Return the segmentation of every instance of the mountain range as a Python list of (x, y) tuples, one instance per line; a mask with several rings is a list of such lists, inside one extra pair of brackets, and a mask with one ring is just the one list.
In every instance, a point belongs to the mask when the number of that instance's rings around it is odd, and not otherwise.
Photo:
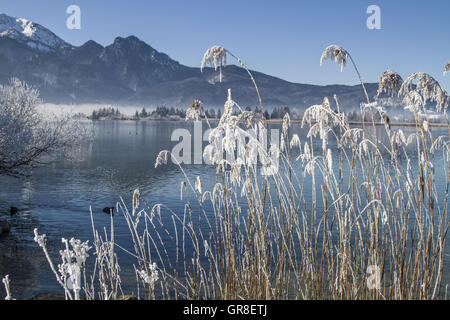
[[(242, 106), (256, 107), (258, 100), (252, 83), (246, 71), (234, 65), (228, 65), (223, 70), (223, 81), (219, 83), (219, 72), (211, 68), (200, 69), (183, 65), (134, 36), (116, 38), (113, 43), (105, 47), (91, 40), (80, 46), (74, 46), (68, 43), (43, 26), (25, 19), (11, 17), (5, 14), (0, 14), (0, 83), (7, 83), (11, 77), (16, 77), (39, 89), (42, 98), (45, 102), (60, 104), (93, 104), (136, 105), (152, 107), (160, 105), (179, 107), (186, 107), (195, 99), (202, 100), (206, 107), (218, 107), (223, 105), (227, 95), (227, 89), (231, 88), (234, 99)], [(331, 97), (336, 93), (343, 108), (359, 109), (359, 104), (365, 100), (360, 86), (331, 85), (323, 86), (293, 83), (255, 71), (251, 71), (259, 87), (265, 108), (287, 106), (301, 110), (313, 104), (319, 104), (325, 96)], [(376, 94), (377, 85), (368, 83), (367, 88), (370, 97)]]

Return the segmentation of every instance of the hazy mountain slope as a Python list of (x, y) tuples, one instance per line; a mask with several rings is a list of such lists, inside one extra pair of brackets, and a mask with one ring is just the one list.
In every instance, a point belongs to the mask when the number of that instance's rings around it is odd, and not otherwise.
[[(40, 90), (42, 98), (47, 102), (58, 103), (106, 103), (151, 106), (163, 105), (178, 107), (185, 107), (194, 99), (201, 99), (207, 107), (222, 107), (226, 97), (228, 88), (232, 89), (234, 99), (243, 106), (255, 107), (258, 102), (255, 91), (246, 71), (234, 65), (223, 68), (223, 82), (219, 83), (219, 73), (207, 67), (202, 74), (199, 68), (187, 67), (172, 59), (166, 54), (158, 51), (134, 36), (116, 38), (112, 44), (105, 47), (91, 40), (76, 48), (69, 44), (44, 27), (24, 19), (10, 17), (0, 13), (0, 83), (6, 83), (10, 77), (17, 77), (26, 81)], [(275, 77), (252, 71), (260, 89), (264, 105), (269, 109), (276, 106), (288, 106), (301, 109), (321, 102), (324, 96), (331, 97), (337, 93), (343, 108), (357, 109), (364, 98), (363, 92), (360, 86), (320, 86), (291, 83)], [(368, 84), (367, 88), (370, 96), (375, 96), (376, 88), (375, 84)]]

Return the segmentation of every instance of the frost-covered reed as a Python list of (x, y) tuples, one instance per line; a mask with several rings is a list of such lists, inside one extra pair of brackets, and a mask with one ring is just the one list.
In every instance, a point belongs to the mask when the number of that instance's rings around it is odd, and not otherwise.
[(6, 294), (5, 300), (14, 300), (11, 295), (10, 286), (10, 282), (9, 275), (6, 275), (2, 280), (3, 284), (5, 288)]
[(384, 72), (380, 78), (377, 92), (377, 96), (384, 92), (393, 95), (399, 94), (398, 93), (403, 83), (403, 79), (402, 78), (399, 74), (394, 71), (390, 70), (388, 70)]
[(246, 70), (255, 88), (257, 95), (261, 114), (265, 113), (259, 89), (253, 76), (251, 72), (241, 59), (228, 50), (222, 47), (218, 46), (213, 46), (208, 49), (205, 53), (201, 62), (201, 72), (207, 64), (214, 66), (215, 70), (219, 67), (220, 71), (220, 75), (219, 79), (221, 83), (223, 79), (222, 71), (222, 67), (225, 67), (227, 63), (227, 54), (233, 57), (239, 64), (242, 68)]
[(363, 81), (360, 73), (354, 60), (347, 50), (339, 46), (335, 45), (330, 45), (325, 48), (321, 56), (320, 61), (320, 66), (322, 66), (324, 61), (328, 59), (333, 60), (341, 66), (341, 73), (343, 69), (347, 64), (347, 61), (349, 58), (357, 74), (363, 89), (366, 98), (368, 103), (370, 103), (370, 99), (369, 97)]
[[(401, 87), (399, 91), (399, 95), (406, 95), (412, 91), (416, 91), (422, 99), (423, 106), (429, 100), (436, 103), (437, 109), (440, 112), (447, 98), (447, 95), (445, 91), (435, 79), (431, 76), (425, 73), (421, 72), (415, 72), (406, 78)], [(415, 88), (413, 90), (413, 81), (417, 80)]]
[[(218, 126), (211, 131), (204, 156), (216, 169), (215, 185), (209, 191), (198, 177), (189, 177), (178, 163), (183, 176), (180, 193), (185, 204), (183, 212), (175, 212), (167, 205), (159, 203), (148, 204), (135, 190), (130, 210), (122, 199), (116, 209), (127, 222), (133, 242), (133, 248), (125, 248), (115, 242), (112, 219), (109, 237), (101, 238), (93, 225), (96, 262), (93, 274), (83, 287), (86, 298), (119, 299), (121, 291), (116, 249), (123, 250), (136, 258), (135, 273), (140, 298), (183, 299), (437, 299), (442, 297), (444, 253), (449, 225), (448, 204), (450, 176), (450, 144), (448, 136), (434, 136), (428, 121), (419, 116), (427, 100), (436, 101), (438, 110), (445, 106), (446, 93), (433, 77), (423, 73), (415, 73), (404, 80), (393, 71), (386, 71), (381, 77), (378, 91), (400, 96), (405, 102), (406, 110), (415, 114), (416, 129), (408, 135), (401, 129), (386, 127), (366, 136), (365, 129), (351, 126), (345, 114), (341, 110), (337, 96), (332, 97), (337, 108), (332, 108), (329, 97), (324, 97), (322, 104), (310, 106), (304, 113), (302, 126), (308, 129), (307, 137), (289, 134), (293, 126), (287, 114), (283, 120), (280, 144), (256, 137), (266, 137), (267, 127), (260, 115), (242, 110), (229, 91)], [(321, 62), (328, 58), (334, 59), (343, 67), (350, 56), (346, 50), (331, 45), (323, 53)], [(206, 52), (202, 66), (208, 62), (216, 67), (224, 65), (226, 49), (214, 47)], [(156, 160), (155, 167), (167, 164), (169, 156), (176, 162), (169, 151), (161, 151)], [(364, 107), (386, 116), (384, 108), (369, 100)], [(66, 281), (52, 268), (68, 297), (72, 297)], [(368, 270), (378, 270), (380, 282), (371, 287), (372, 275)], [(202, 105), (195, 102), (191, 107), (194, 121)], [(443, 190), (436, 186), (437, 175), (446, 177)], [(94, 279), (98, 279), (101, 290), (95, 295)], [(36, 233), (36, 239), (46, 252), (43, 238)], [(437, 163), (437, 152), (442, 153), (442, 162)], [(65, 261), (82, 266), (78, 261)]]

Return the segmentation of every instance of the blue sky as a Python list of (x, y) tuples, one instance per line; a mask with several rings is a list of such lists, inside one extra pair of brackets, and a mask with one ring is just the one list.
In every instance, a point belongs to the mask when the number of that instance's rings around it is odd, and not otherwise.
[[(450, 60), (450, 0), (421, 1), (413, 0), (379, 0), (311, 1), (291, 0), (267, 1), (243, 0), (239, 1), (169, 0), (160, 1), (144, 0), (119, 1), (97, 0), (0, 0), (0, 11), (16, 17), (23, 17), (46, 26), (65, 40), (77, 46), (91, 39), (105, 45), (110, 44), (116, 36), (135, 35), (156, 49), (189, 66), (199, 66), (202, 55), (207, 48), (214, 44), (221, 45), (240, 57), (250, 68), (294, 82), (316, 84), (357, 84), (357, 78), (353, 70), (348, 66), (341, 74), (339, 66), (328, 61), (321, 69), (319, 61), (322, 50), (329, 44), (338, 44), (347, 49), (357, 62), (363, 78), (367, 82), (376, 82), (383, 71), (390, 68), (401, 74), (404, 78), (412, 72), (421, 71), (429, 73), (439, 81), (446, 90), (450, 92), (450, 74), (444, 77), (442, 73), (445, 63)], [(66, 28), (66, 8), (72, 4), (80, 5), (82, 16), (81, 30), (70, 30)], [(381, 8), (381, 30), (370, 30), (366, 28), (367, 7), (373, 4)]]

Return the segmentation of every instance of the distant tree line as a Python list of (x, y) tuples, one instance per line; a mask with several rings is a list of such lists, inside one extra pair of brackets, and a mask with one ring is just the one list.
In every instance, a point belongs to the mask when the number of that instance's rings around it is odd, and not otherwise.
[[(366, 122), (370, 122), (373, 120), (372, 119), (377, 122), (381, 121), (382, 119), (379, 113), (377, 112), (371, 112), (369, 109), (364, 115), (364, 121)], [(361, 112), (353, 110), (353, 111), (348, 112), (347, 111), (346, 116), (349, 121), (355, 121), (359, 122), (363, 120), (363, 116), (362, 116)]]
[[(172, 116), (178, 116), (181, 118), (185, 118), (186, 114), (186, 110), (178, 108), (162, 106), (158, 106), (155, 110), (149, 111), (144, 107), (140, 111), (136, 110), (133, 119), (144, 119), (149, 117), (158, 118), (164, 118)], [(275, 119), (281, 119), (288, 113), (292, 120), (300, 120), (302, 114), (297, 112), (296, 110), (292, 110), (288, 107), (276, 107), (270, 111), (266, 110), (264, 112), (264, 116), (266, 120)], [(121, 114), (118, 108), (108, 107), (104, 107), (93, 111), (89, 119), (94, 120), (98, 120), (101, 118), (125, 118), (124, 114)], [(222, 115), (221, 109), (209, 108), (211, 109), (205, 109), (205, 114), (208, 119), (219, 119)], [(244, 111), (252, 111), (251, 107), (247, 107)], [(259, 108), (255, 108), (254, 111), (257, 112)], [(201, 118), (205, 118), (203, 114)]]
[(167, 117), (170, 116), (178, 116), (182, 118), (184, 118), (186, 114), (185, 110), (177, 108), (171, 107), (170, 108), (165, 106), (159, 106), (149, 114), (144, 107), (138, 116), (141, 118), (145, 118), (149, 116)]
[(122, 115), (121, 114), (118, 109), (119, 108), (115, 108), (115, 109), (111, 107), (108, 108), (106, 107), (95, 110), (94, 110), (89, 118), (92, 120), (97, 120), (104, 117), (110, 117), (114, 116), (118, 117)]
[[(162, 106), (160, 106), (150, 113), (144, 108), (140, 112), (136, 111), (135, 118), (144, 118), (150, 116), (166, 117), (175, 115), (183, 118), (186, 116), (186, 112), (184, 109)], [(288, 112), (292, 120), (297, 120), (301, 118), (301, 114), (296, 111), (297, 110), (292, 110), (288, 107), (275, 107), (271, 112), (265, 111), (264, 115), (266, 119), (282, 119)], [(205, 114), (208, 119), (219, 119), (222, 115), (221, 109), (210, 108), (205, 110)], [(247, 107), (244, 111), (252, 111), (251, 107)], [(259, 108), (255, 108), (254, 111), (257, 112)], [(201, 118), (204, 118), (203, 114)]]
[[(164, 106), (160, 106), (151, 112), (152, 113), (147, 112), (145, 108), (142, 109), (140, 113), (136, 111), (135, 117), (141, 118), (145, 118), (149, 116), (152, 117), (159, 117), (178, 116), (181, 118), (185, 118), (186, 114), (186, 110), (180, 108), (168, 107)], [(213, 109), (206, 109), (205, 112), (206, 117), (210, 119), (221, 118), (221, 111)]]
[[(292, 120), (297, 120), (301, 119), (301, 114), (296, 111), (297, 110), (292, 110), (288, 107), (275, 107), (270, 112), (267, 110), (264, 111), (264, 118), (267, 120), (274, 119), (282, 119), (287, 114), (289, 114)], [(251, 107), (247, 107), (244, 111), (251, 111)], [(258, 107), (255, 107), (254, 112), (259, 112), (259, 111)]]
[(288, 107), (276, 107), (273, 109), (269, 115), (269, 112), (265, 111), (265, 117), (267, 120), (274, 119), (282, 119), (286, 114), (290, 114), (289, 115), (292, 120), (300, 120), (302, 115), (303, 114), (298, 113), (295, 109), (292, 110)]

